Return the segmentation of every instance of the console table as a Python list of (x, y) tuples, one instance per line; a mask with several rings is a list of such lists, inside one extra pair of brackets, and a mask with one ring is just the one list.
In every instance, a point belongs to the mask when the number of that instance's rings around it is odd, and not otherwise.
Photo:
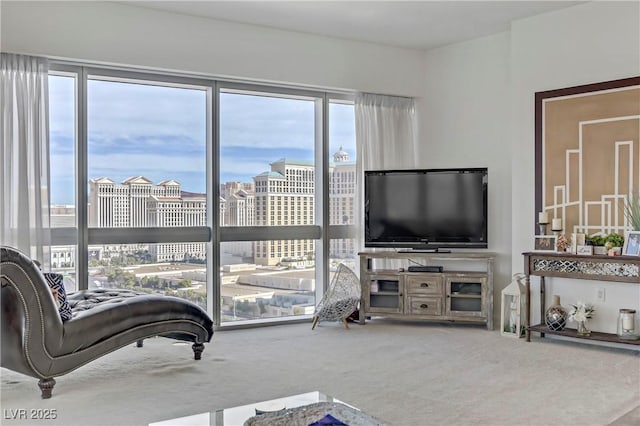
[[(628, 256), (579, 255), (564, 253), (531, 252), (523, 252), (526, 290), (526, 318), (527, 324), (526, 341), (530, 342), (531, 331), (538, 332), (543, 338), (545, 333), (593, 340), (635, 345), (640, 345), (640, 340), (634, 340), (620, 339), (616, 334), (608, 333), (593, 332), (587, 337), (578, 337), (575, 329), (566, 329), (559, 331), (552, 331), (544, 324), (545, 304), (545, 277), (553, 277), (620, 282), (640, 284), (640, 257)], [(530, 281), (530, 275), (540, 276), (540, 312), (541, 324), (531, 325), (530, 298), (531, 300)]]

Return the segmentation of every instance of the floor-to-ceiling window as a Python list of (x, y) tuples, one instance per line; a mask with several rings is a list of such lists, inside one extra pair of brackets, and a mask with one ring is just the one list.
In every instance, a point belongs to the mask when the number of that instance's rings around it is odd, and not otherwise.
[(184, 297), (206, 307), (218, 325), (254, 321), (270, 321), (311, 315), (337, 261), (353, 264), (354, 244), (344, 226), (353, 224), (354, 156), (353, 107), (344, 96), (334, 98), (321, 91), (222, 82), (178, 76), (60, 65), (50, 75), (52, 188), (51, 209), (54, 224), (52, 266), (64, 272), (68, 290), (98, 287), (120, 287)]
[(213, 84), (207, 81), (62, 65), (50, 73), (50, 147), (51, 175), (52, 267), (65, 274), (65, 285), (69, 291), (87, 288), (106, 287), (129, 288), (142, 292), (169, 294), (188, 299), (207, 307), (207, 255), (211, 238), (208, 217), (208, 174)]
[[(208, 91), (206, 87), (187, 87), (163, 81), (137, 79), (133, 76), (125, 79), (95, 72), (87, 77), (87, 126), (88, 228), (106, 231), (107, 237), (110, 230), (137, 228), (155, 228), (154, 232), (168, 233), (186, 227), (207, 227), (207, 107)], [(205, 307), (207, 287), (206, 269), (207, 243), (194, 241), (174, 235), (172, 241), (154, 243), (130, 238), (113, 243), (96, 239), (89, 246), (89, 286), (133, 288), (138, 291), (160, 293), (187, 298)]]
[(221, 322), (287, 317), (312, 314), (316, 303), (316, 284), (322, 276), (316, 266), (322, 259), (316, 251), (322, 213), (317, 215), (316, 208), (321, 182), (320, 178), (322, 167), (316, 153), (322, 146), (322, 101), (320, 94), (288, 90), (266, 90), (262, 87), (227, 85), (221, 88), (219, 96), (219, 168), (221, 224), (225, 237), (220, 246), (221, 286)]

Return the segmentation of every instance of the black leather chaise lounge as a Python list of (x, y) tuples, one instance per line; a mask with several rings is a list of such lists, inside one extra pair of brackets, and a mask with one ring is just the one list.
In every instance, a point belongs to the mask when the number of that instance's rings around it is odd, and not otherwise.
[(87, 290), (69, 294), (68, 300), (72, 310), (71, 318), (63, 321), (47, 280), (36, 264), (27, 256), (12, 248), (0, 246), (1, 322), (1, 366), (26, 375), (40, 379), (38, 383), (42, 394), (42, 398), (50, 398), (55, 382), (54, 378), (70, 372), (112, 351), (135, 342), (141, 347), (144, 338), (159, 336), (193, 342), (194, 359), (200, 359), (205, 343), (210, 341), (213, 335), (213, 323), (205, 311), (194, 303), (176, 297), (135, 293), (127, 290)]

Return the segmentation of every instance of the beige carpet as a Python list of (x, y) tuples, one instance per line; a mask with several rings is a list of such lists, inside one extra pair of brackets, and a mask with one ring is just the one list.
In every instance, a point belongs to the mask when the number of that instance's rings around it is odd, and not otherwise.
[[(640, 352), (632, 350), (604, 348), (569, 342), (536, 339), (530, 343), (504, 337), (476, 326), (422, 324), (376, 320), (362, 326), (354, 324), (349, 331), (336, 323), (322, 323), (312, 332), (310, 323), (245, 330), (217, 332), (199, 362), (192, 361), (191, 347), (161, 338), (147, 340), (143, 348), (126, 347), (58, 379), (52, 400), (41, 400), (35, 379), (2, 369), (1, 388), (2, 424), (137, 425), (295, 394), (318, 390), (355, 406), (391, 425), (579, 425), (634, 424), (640, 399)], [(16, 421), (8, 419), (12, 409), (55, 408), (58, 419), (51, 421)]]

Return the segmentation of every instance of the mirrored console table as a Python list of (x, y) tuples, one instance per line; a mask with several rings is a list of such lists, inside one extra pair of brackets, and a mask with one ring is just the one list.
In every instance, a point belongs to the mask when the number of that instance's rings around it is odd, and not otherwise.
[[(538, 332), (543, 338), (545, 333), (577, 338), (635, 345), (640, 345), (640, 340), (634, 340), (620, 339), (616, 334), (593, 332), (587, 337), (578, 337), (575, 329), (564, 329), (560, 331), (552, 331), (544, 324), (545, 302), (545, 277), (554, 277), (628, 283), (633, 284), (640, 284), (640, 257), (628, 256), (577, 255), (566, 253), (537, 252), (523, 252), (526, 292), (526, 318), (527, 324), (526, 341), (530, 342), (531, 332)], [(542, 323), (531, 326), (531, 298), (530, 279), (531, 275), (540, 277), (540, 316)]]

